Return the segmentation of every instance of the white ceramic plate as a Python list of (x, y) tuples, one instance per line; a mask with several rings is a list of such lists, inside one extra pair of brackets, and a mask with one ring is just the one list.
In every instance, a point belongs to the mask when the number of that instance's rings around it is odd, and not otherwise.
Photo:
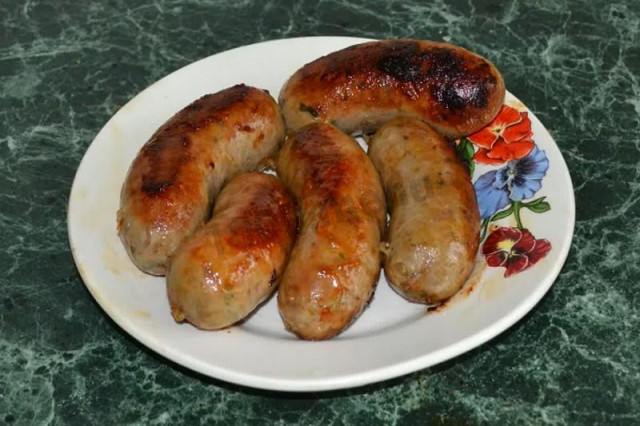
[[(130, 163), (141, 146), (166, 119), (198, 97), (241, 82), (266, 89), (276, 96), (287, 77), (302, 65), (324, 54), (366, 40), (340, 37), (314, 37), (273, 41), (246, 46), (211, 56), (183, 68), (160, 80), (139, 94), (116, 113), (98, 134), (87, 151), (78, 169), (70, 195), (68, 225), (71, 249), (78, 269), (90, 293), (113, 320), (136, 339), (158, 353), (188, 368), (222, 380), (258, 388), (292, 391), (314, 391), (353, 387), (395, 377), (442, 362), (480, 345), (508, 328), (532, 309), (554, 282), (568, 253), (574, 225), (573, 189), (565, 163), (555, 143), (540, 122), (531, 114), (533, 138), (540, 150), (544, 150), (550, 164), (536, 197), (545, 196), (552, 209), (544, 214), (534, 214), (523, 208), (522, 219), (537, 238), (547, 238), (552, 250), (534, 266), (507, 279), (502, 267), (488, 267), (483, 256), (478, 255), (476, 268), (465, 289), (442, 309), (428, 312), (424, 306), (408, 303), (391, 290), (382, 277), (372, 303), (350, 329), (331, 341), (307, 343), (284, 331), (274, 297), (243, 325), (217, 332), (200, 331), (187, 324), (176, 324), (171, 317), (163, 279), (143, 274), (131, 263), (116, 233), (116, 214), (121, 186)], [(509, 94), (507, 102), (524, 111), (525, 107)], [(514, 226), (512, 216), (498, 223)], [(478, 166), (475, 178), (485, 169)]]

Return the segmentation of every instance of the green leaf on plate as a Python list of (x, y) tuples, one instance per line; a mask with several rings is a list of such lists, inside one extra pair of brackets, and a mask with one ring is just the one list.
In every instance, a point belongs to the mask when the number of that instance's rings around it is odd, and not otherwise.
[(541, 197), (537, 199), (527, 203), (523, 203), (522, 206), (527, 208), (531, 211), (535, 213), (543, 213), (549, 211), (551, 207), (549, 203), (545, 201), (545, 197)]
[(475, 165), (474, 160), (473, 162), (473, 157), (475, 153), (472, 143), (466, 138), (462, 138), (458, 144), (456, 150), (467, 166), (469, 170), (471, 176), (473, 176)]
[(491, 221), (495, 221), (506, 218), (512, 214), (514, 210), (513, 209), (513, 205), (510, 205), (508, 209), (502, 211), (495, 214), (491, 217)]

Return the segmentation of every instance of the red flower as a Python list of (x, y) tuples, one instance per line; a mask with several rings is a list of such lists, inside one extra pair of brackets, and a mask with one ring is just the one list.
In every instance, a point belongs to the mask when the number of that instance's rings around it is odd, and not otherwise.
[(487, 238), (482, 248), (482, 252), (486, 259), (488, 266), (497, 267), (503, 266), (507, 268), (503, 277), (509, 277), (522, 271), (532, 266), (547, 255), (551, 248), (551, 244), (545, 239), (537, 239), (526, 229), (522, 230), (510, 227), (501, 227), (492, 232)]
[(520, 112), (509, 106), (503, 105), (501, 110), (494, 120), (482, 129), (466, 138), (479, 147), (478, 151), (474, 154), (474, 160), (480, 163), (495, 165), (502, 164), (510, 160), (522, 158), (526, 156), (534, 147), (534, 143), (531, 139), (533, 134), (531, 130), (531, 122), (528, 116), (527, 112)]

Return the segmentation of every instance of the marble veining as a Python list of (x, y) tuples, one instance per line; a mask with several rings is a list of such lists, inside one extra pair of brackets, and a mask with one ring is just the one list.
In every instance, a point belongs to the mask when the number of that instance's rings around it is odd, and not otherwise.
[[(623, 425), (640, 424), (640, 76), (640, 3), (634, 0), (543, 0), (536, 2), (473, 0), (436, 1), (360, 0), (268, 1), (142, 0), (74, 1), (4, 0), (0, 4), (0, 231), (0, 375), (0, 425), (113, 424), (293, 424), (326, 425), (478, 424)], [(71, 182), (83, 153), (104, 123), (136, 93), (170, 72), (193, 61), (230, 48), (265, 40), (308, 35), (345, 35), (376, 38), (411, 37), (450, 41), (486, 55), (503, 71), (508, 89), (530, 107), (551, 132), (566, 159), (575, 187), (577, 214), (575, 235), (569, 257), (555, 285), (538, 306), (518, 324), (488, 344), (448, 362), (398, 379), (362, 388), (322, 394), (284, 394), (242, 388), (194, 374), (152, 353), (128, 336), (109, 320), (85, 289), (73, 263), (67, 241), (66, 208)]]

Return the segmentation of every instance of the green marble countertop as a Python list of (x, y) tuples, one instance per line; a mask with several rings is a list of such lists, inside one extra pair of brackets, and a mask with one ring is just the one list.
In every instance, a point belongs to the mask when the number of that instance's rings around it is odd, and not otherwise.
[[(168, 0), (141, 1), (1, 0), (0, 13), (0, 251), (0, 424), (195, 424), (199, 423), (280, 424), (640, 424), (640, 55), (640, 3), (636, 0), (495, 1), (473, 0), (423, 2), (415, 0), (238, 1)], [(76, 270), (67, 241), (66, 210), (71, 181), (85, 151), (103, 123), (134, 95), (159, 78), (195, 60), (234, 47), (265, 40), (306, 35), (345, 35), (378, 38), (404, 36), (455, 42), (487, 56), (502, 70), (509, 89), (531, 108), (552, 133), (565, 157), (575, 186), (577, 217), (574, 241), (566, 264), (552, 289), (532, 312), (500, 337), (460, 357), (414, 374), (363, 388), (319, 394), (272, 393), (230, 385), (185, 370), (149, 351), (114, 324), (88, 294)]]

